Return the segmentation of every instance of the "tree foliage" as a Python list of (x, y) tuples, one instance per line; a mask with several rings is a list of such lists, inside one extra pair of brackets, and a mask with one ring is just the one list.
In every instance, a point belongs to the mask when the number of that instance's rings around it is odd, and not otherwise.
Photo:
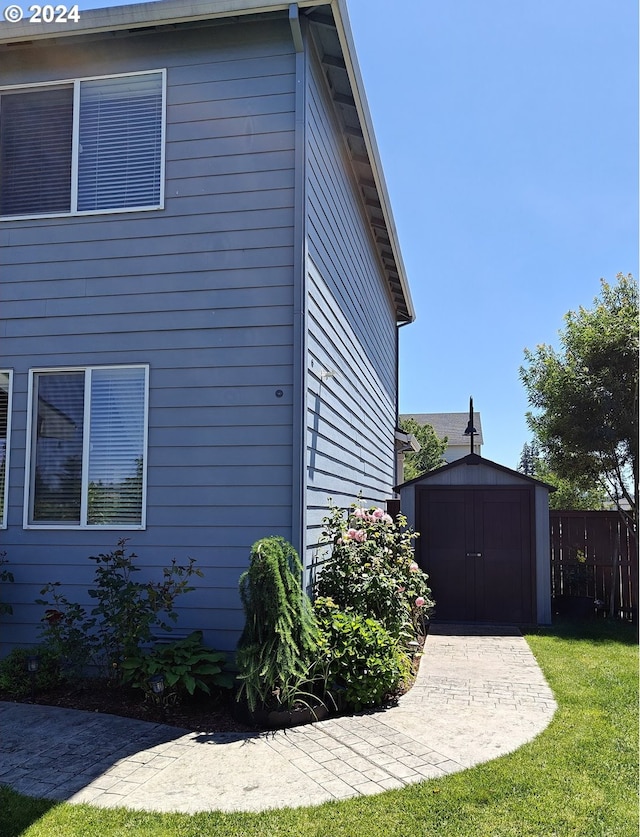
[(539, 447), (535, 441), (531, 443), (525, 443), (521, 452), (519, 463), (517, 469), (522, 474), (532, 477), (536, 477), (536, 470), (539, 457)]
[(601, 486), (624, 515), (629, 525), (635, 530), (638, 474), (638, 287), (632, 275), (619, 274), (614, 286), (601, 279), (601, 296), (595, 298), (591, 309), (580, 308), (565, 315), (565, 327), (560, 333), (560, 350), (544, 344), (532, 351), (525, 350), (526, 365), (519, 371), (534, 411), (527, 413), (527, 421), (539, 444), (545, 463), (558, 478)]
[(400, 427), (404, 432), (414, 435), (421, 446), (419, 451), (405, 454), (404, 459), (404, 472), (403, 476), (405, 481), (412, 479), (445, 464), (444, 455), (447, 445), (447, 437), (443, 441), (437, 436), (433, 427), (429, 424), (420, 425), (415, 419), (405, 419), (400, 421)]
[(574, 510), (601, 510), (607, 507), (607, 496), (602, 487), (589, 476), (585, 477), (561, 477), (554, 473), (550, 466), (541, 454), (538, 442), (524, 443), (517, 470), (521, 473), (539, 480), (552, 486), (555, 490), (549, 493), (549, 507), (553, 509)]

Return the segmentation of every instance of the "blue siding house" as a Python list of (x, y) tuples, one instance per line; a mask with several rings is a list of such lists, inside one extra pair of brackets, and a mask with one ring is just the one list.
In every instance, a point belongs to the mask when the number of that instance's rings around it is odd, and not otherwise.
[(319, 558), (318, 537), (329, 499), (346, 506), (361, 494), (364, 502), (380, 504), (394, 495), (396, 457), (398, 328), (415, 318), (343, 1), (285, 3), (274, 0), (162, 0), (151, 3), (82, 12), (78, 21), (0, 24), (0, 399), (2, 544), (16, 581), (1, 592), (15, 612), (3, 620), (2, 649), (35, 641), (42, 608), (34, 603), (44, 582), (60, 580), (69, 598), (84, 602), (95, 565), (87, 557), (108, 550), (126, 536), (144, 572), (155, 578), (163, 565), (193, 557), (205, 575), (181, 604), (180, 630), (204, 629), (207, 642), (223, 650), (233, 649), (244, 621), (236, 586), (254, 540), (273, 533), (293, 541), (311, 577)]

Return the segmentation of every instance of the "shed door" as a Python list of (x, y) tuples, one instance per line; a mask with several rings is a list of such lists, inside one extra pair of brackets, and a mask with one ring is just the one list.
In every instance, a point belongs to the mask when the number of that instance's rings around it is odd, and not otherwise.
[(423, 489), (418, 496), (419, 557), (421, 566), (430, 575), (430, 583), (436, 602), (436, 619), (447, 621), (470, 621), (512, 623), (534, 622), (534, 577), (532, 571), (532, 495), (530, 489), (454, 488), (450, 489)]

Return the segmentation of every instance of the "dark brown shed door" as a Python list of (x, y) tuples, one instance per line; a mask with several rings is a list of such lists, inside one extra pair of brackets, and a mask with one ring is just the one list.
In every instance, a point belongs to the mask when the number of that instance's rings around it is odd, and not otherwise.
[(436, 619), (447, 621), (469, 621), (511, 623), (533, 622), (535, 593), (532, 560), (533, 551), (532, 538), (532, 495), (529, 489), (495, 488), (435, 488), (418, 490), (418, 555), (420, 564), (430, 576), (430, 585), (436, 601)]

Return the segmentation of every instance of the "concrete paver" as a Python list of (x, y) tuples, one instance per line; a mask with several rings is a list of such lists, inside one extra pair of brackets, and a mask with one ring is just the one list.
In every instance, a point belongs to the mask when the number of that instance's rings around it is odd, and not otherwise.
[(266, 733), (195, 733), (163, 725), (86, 712), (33, 705), (0, 703), (0, 782), (26, 794), (99, 806), (193, 813), (206, 810), (249, 811), (319, 804), (326, 801), (376, 793), (455, 772), (513, 751), (540, 733), (549, 723), (557, 707), (553, 695), (523, 637), (516, 628), (434, 625), (428, 635), (416, 683), (396, 706), (371, 713), (326, 720), (313, 725)]

